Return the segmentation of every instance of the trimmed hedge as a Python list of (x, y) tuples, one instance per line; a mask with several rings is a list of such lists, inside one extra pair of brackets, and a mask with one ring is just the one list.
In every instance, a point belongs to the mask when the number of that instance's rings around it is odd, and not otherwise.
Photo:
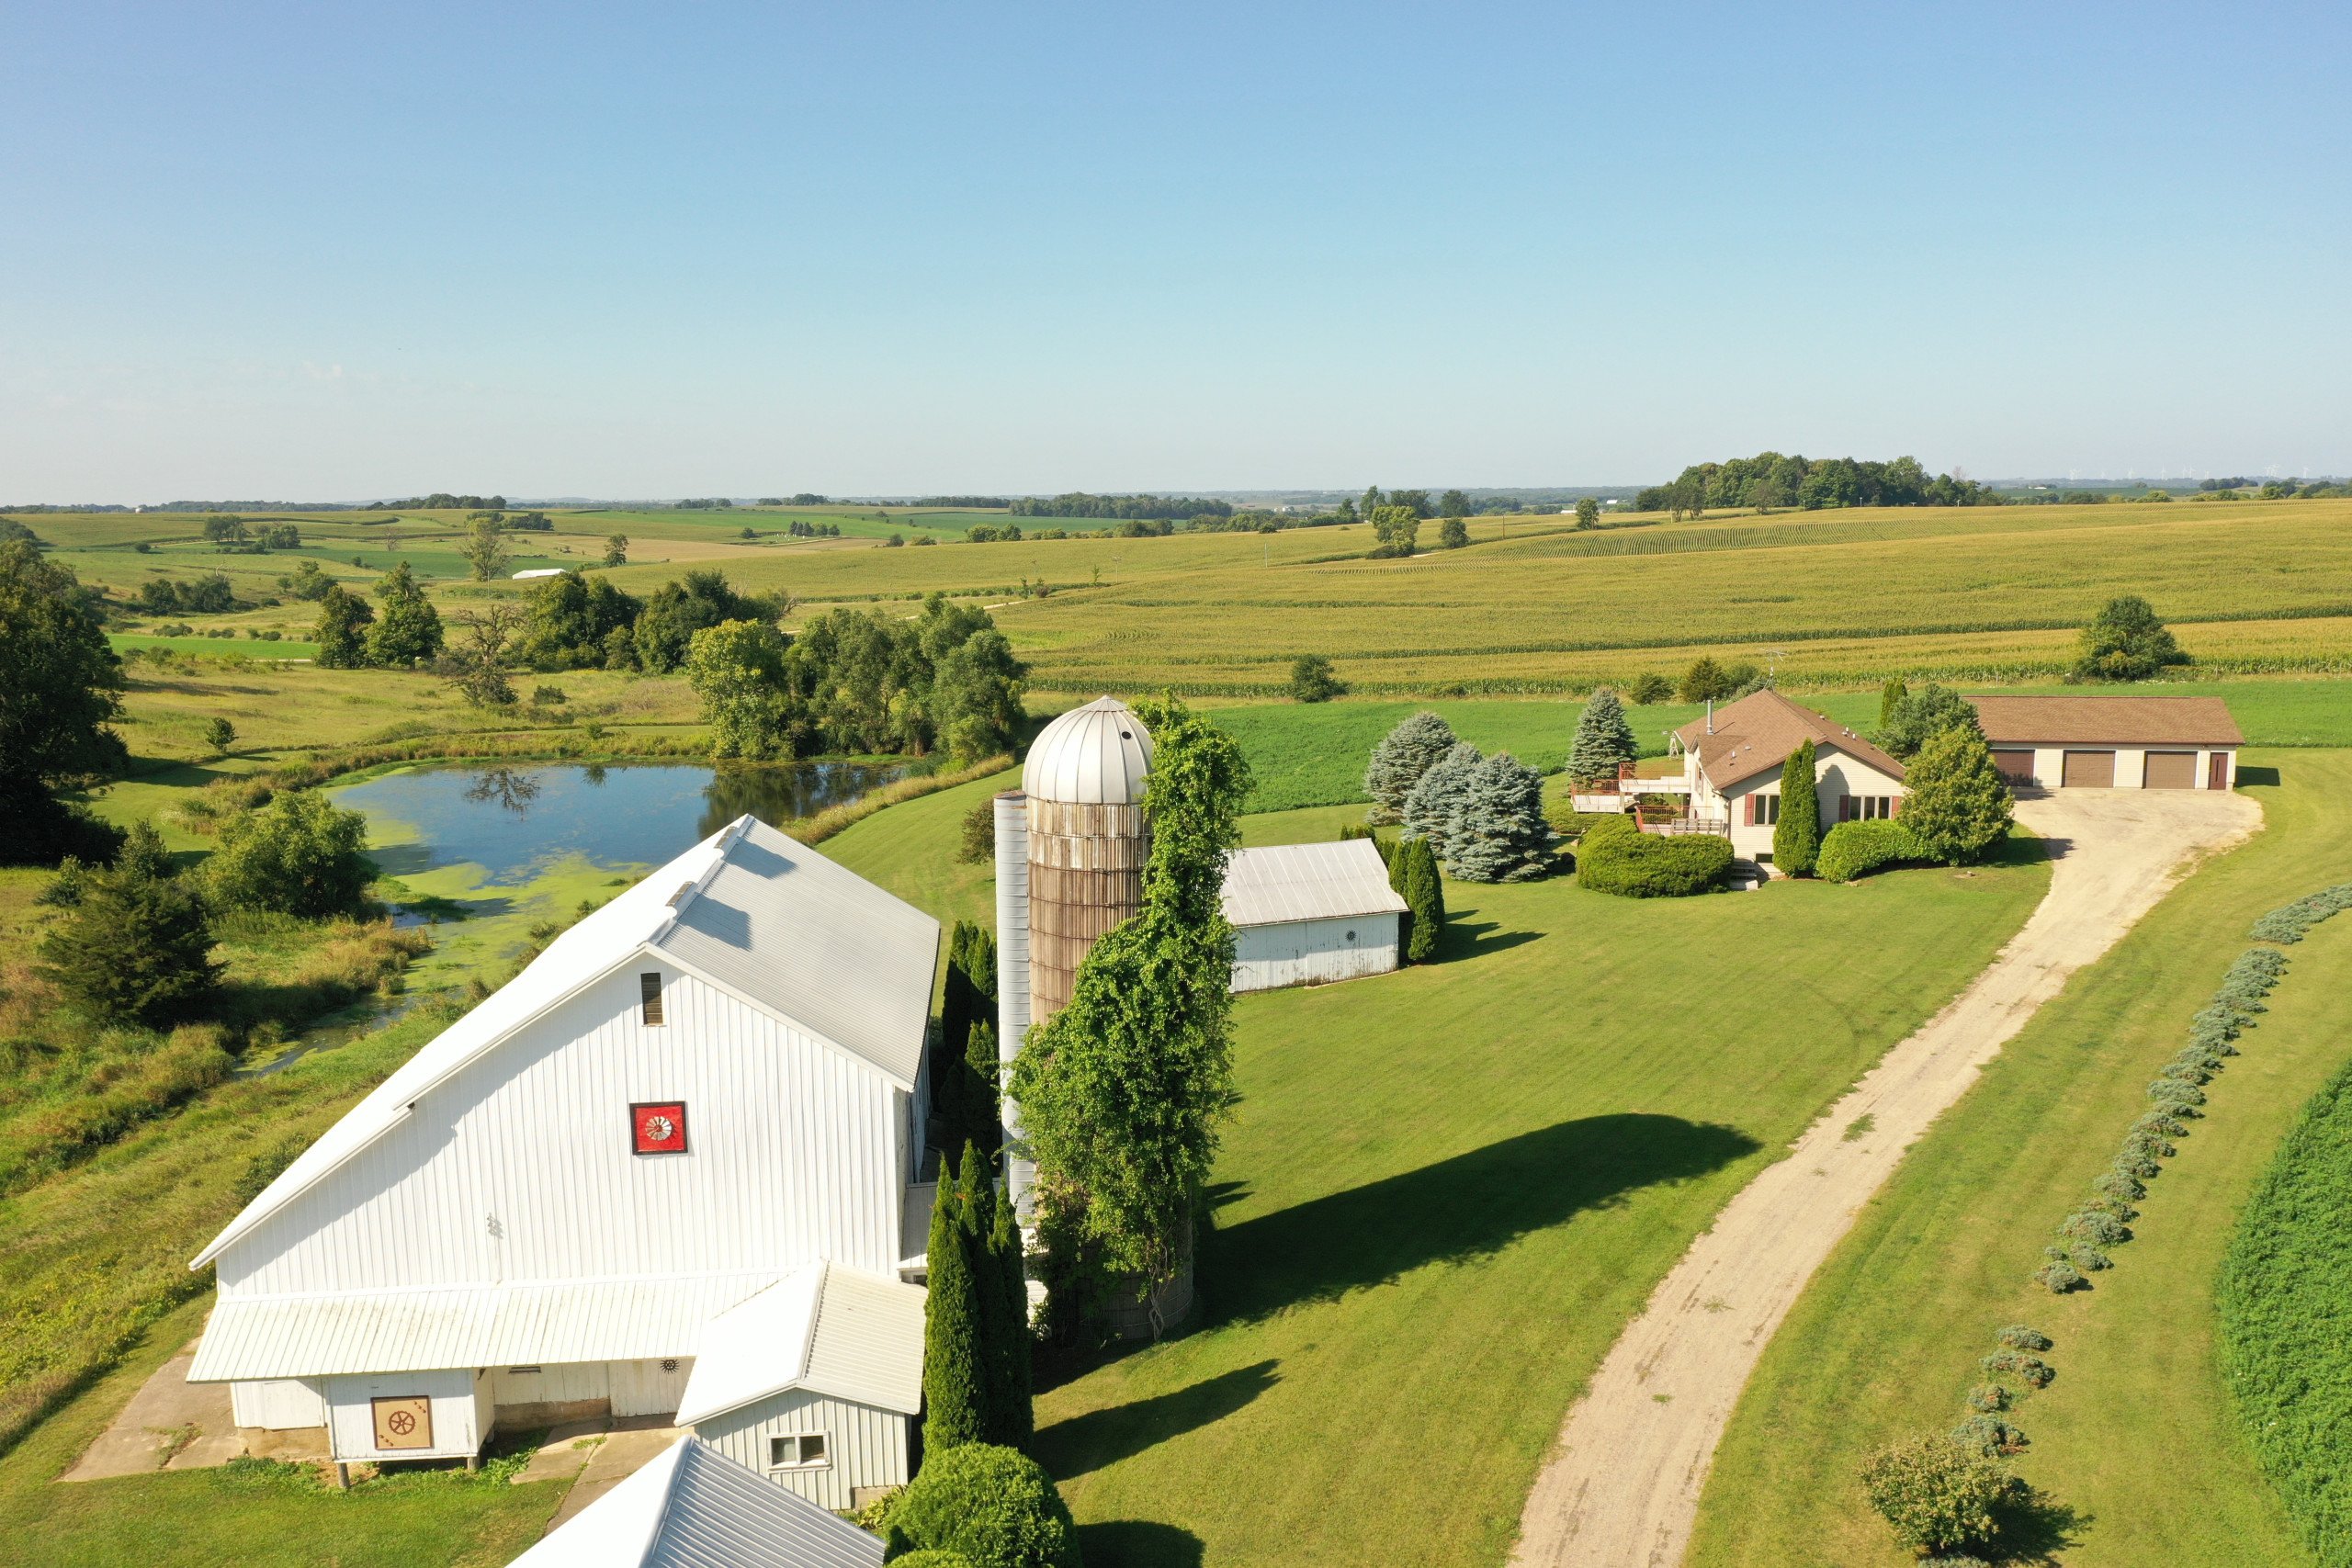
[(1898, 820), (1866, 820), (1842, 822), (1833, 827), (1822, 843), (1815, 867), (1817, 876), (1833, 883), (1847, 883), (1870, 871), (1900, 861), (1925, 859), (1922, 852)]
[(1635, 897), (1691, 896), (1719, 887), (1728, 874), (1734, 858), (1729, 839), (1711, 834), (1645, 835), (1628, 819), (1613, 817), (1586, 829), (1577, 850), (1577, 874), (1580, 885), (1599, 892)]
[(2352, 1230), (2344, 1221), (2352, 1211), (2352, 1067), (2346, 1067), (2308, 1103), (2248, 1203), (2222, 1269), (2218, 1292), (2222, 1326), (2219, 1359), (2249, 1440), (2311, 1548), (2324, 1568), (2352, 1568)]

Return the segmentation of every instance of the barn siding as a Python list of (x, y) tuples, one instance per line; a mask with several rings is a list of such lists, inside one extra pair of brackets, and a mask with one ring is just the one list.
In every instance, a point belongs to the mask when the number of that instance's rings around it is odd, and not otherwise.
[(1398, 917), (1392, 911), (1338, 919), (1297, 921), (1243, 928), (1237, 932), (1233, 990), (1246, 992), (1341, 980), (1393, 971), (1398, 966)]
[[(696, 1434), (733, 1460), (823, 1507), (843, 1511), (854, 1506), (852, 1493), (858, 1488), (902, 1485), (909, 1480), (909, 1417), (898, 1412), (796, 1392), (775, 1395), (697, 1425)], [(821, 1470), (775, 1470), (769, 1468), (768, 1438), (774, 1435), (824, 1432), (832, 1462)]]
[[(790, 1269), (822, 1258), (886, 1275), (896, 1264), (909, 1108), (902, 1092), (865, 1064), (649, 958), (608, 976), (425, 1095), (408, 1119), (229, 1249), (219, 1261), (224, 1294), (355, 1291), (424, 1284)], [(628, 1106), (669, 1098), (687, 1102), (688, 1154), (638, 1157), (630, 1150)], [(639, 1021), (638, 971), (663, 968), (666, 1024), (648, 1029)]]
[[(477, 1452), (487, 1429), (487, 1411), (481, 1408), (488, 1397), (489, 1379), (467, 1368), (436, 1371), (327, 1378), (323, 1381), (333, 1458), (345, 1461), (384, 1460), (405, 1461), (470, 1456)], [(426, 1396), (431, 1400), (433, 1447), (429, 1450), (379, 1450), (374, 1444), (372, 1400), (378, 1397)]]
[(288, 1379), (241, 1382), (231, 1384), (232, 1418), (237, 1427), (277, 1430), (294, 1430), (324, 1427), (327, 1408), (319, 1379)]

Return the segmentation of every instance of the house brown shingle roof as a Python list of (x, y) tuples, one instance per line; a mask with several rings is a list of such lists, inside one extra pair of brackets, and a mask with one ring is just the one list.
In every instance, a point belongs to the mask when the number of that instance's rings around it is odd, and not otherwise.
[(1790, 754), (1805, 739), (1844, 752), (1899, 780), (1905, 774), (1902, 764), (1853, 732), (1768, 688), (1716, 709), (1711, 734), (1705, 718), (1692, 721), (1676, 732), (1686, 749), (1698, 754), (1701, 767), (1718, 792), (1749, 778), (1781, 767)]
[(2200, 745), (2242, 746), (2244, 736), (2220, 698), (2125, 695), (2071, 696), (1972, 695), (1966, 699), (1976, 707), (1983, 730), (1991, 744)]

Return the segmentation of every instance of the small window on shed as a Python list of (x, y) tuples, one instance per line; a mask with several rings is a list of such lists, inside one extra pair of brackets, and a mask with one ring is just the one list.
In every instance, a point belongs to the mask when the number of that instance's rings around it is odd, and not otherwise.
[(775, 1436), (770, 1438), (770, 1468), (778, 1469), (819, 1468), (828, 1464), (826, 1436), (820, 1433)]
[(640, 975), (641, 1021), (645, 1026), (662, 1026), (664, 1021), (661, 976), (658, 972)]

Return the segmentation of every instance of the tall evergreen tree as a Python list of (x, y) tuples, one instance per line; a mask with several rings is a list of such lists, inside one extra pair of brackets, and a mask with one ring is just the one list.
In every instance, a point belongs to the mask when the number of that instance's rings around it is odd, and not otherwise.
[(1594, 691), (1577, 722), (1567, 769), (1571, 781), (1580, 784), (1618, 778), (1621, 764), (1635, 760), (1637, 747), (1621, 700), (1614, 691), (1604, 686)]
[(1447, 855), (1447, 839), (1457, 807), (1484, 756), (1469, 742), (1456, 742), (1441, 760), (1424, 773), (1406, 800), (1403, 814), (1403, 832), (1407, 838), (1428, 839), (1441, 860)]
[(987, 1163), (974, 1145), (967, 1144), (958, 1186), (970, 1196), (966, 1218), (967, 1236), (980, 1303), (987, 1386), (988, 1442), (1024, 1448), (1034, 1435), (1026, 1293), (1018, 1226), (1008, 1203), (1001, 1200), (992, 1182)]
[(985, 1154), (993, 1156), (1001, 1143), (1001, 1064), (997, 1029), (989, 1021), (975, 1022), (968, 1031), (964, 1064), (966, 1085), (965, 1113), (967, 1134)]
[(1811, 875), (1818, 859), (1821, 837), (1816, 781), (1817, 750), (1814, 740), (1807, 739), (1785, 761), (1781, 782), (1779, 817), (1772, 834), (1775, 867), (1790, 876)]
[(1446, 818), (1442, 849), (1444, 866), (1461, 880), (1487, 883), (1522, 881), (1548, 874), (1556, 862), (1556, 835), (1543, 812), (1541, 775), (1505, 751), (1472, 765)]
[(1460, 739), (1443, 718), (1433, 712), (1422, 711), (1404, 719), (1374, 748), (1363, 785), (1373, 803), (1366, 820), (1373, 823), (1394, 823), (1401, 820), (1405, 805), (1419, 778), (1451, 751)]
[(43, 937), (41, 974), (69, 998), (103, 1021), (159, 1027), (188, 1019), (199, 1010), (217, 985), (220, 968), (208, 958), (213, 940), (203, 902), (196, 890), (178, 875), (156, 829), (144, 821), (132, 828), (113, 869), (82, 874), (78, 898)]
[(375, 592), (383, 604), (383, 612), (367, 634), (369, 661), (395, 668), (407, 668), (441, 651), (445, 632), (437, 613), (416, 581), (408, 563), (403, 559), (378, 583)]
[(1882, 686), (1879, 727), (1883, 731), (1890, 727), (1898, 707), (1909, 694), (1906, 683), (1901, 678), (1891, 678)]
[(1404, 936), (1406, 958), (1412, 963), (1426, 962), (1435, 954), (1445, 919), (1442, 881), (1433, 852), (1426, 840), (1413, 840), (1404, 846), (1399, 857), (1406, 868), (1401, 893), (1408, 906)]
[(316, 662), (322, 668), (356, 669), (368, 663), (368, 629), (376, 618), (372, 608), (361, 598), (338, 584), (330, 586), (320, 599), (320, 616), (313, 635), (320, 649)]
[(986, 1327), (992, 1310), (973, 1266), (971, 1197), (956, 1171), (942, 1165), (927, 1245), (923, 1388), (925, 1410), (923, 1440), (926, 1450), (935, 1453), (965, 1443), (989, 1441), (990, 1352)]

